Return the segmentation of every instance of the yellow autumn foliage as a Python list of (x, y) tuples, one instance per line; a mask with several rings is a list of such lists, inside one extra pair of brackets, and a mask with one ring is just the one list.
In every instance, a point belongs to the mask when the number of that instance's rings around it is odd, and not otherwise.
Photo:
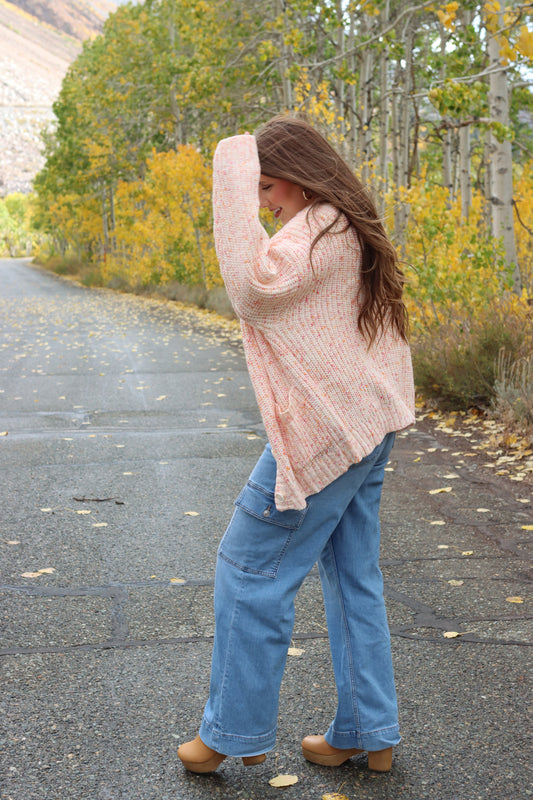
[[(429, 326), (447, 324), (456, 319), (475, 319), (488, 305), (496, 301), (512, 289), (512, 269), (506, 268), (502, 243), (485, 236), (485, 201), (481, 192), (474, 192), (468, 219), (462, 219), (460, 198), (451, 203), (447, 188), (427, 184), (425, 174), (409, 188), (401, 191), (401, 199), (408, 205), (408, 220), (405, 238), (405, 254), (407, 282), (407, 303), (415, 333)], [(525, 292), (522, 298), (516, 296), (516, 301), (525, 313), (527, 309), (526, 294), (533, 292), (533, 256), (531, 252), (531, 234), (516, 218), (516, 232), (519, 260)], [(526, 167), (516, 185), (517, 202), (524, 223), (531, 229), (533, 222), (533, 180), (530, 169)]]
[(522, 283), (531, 299), (533, 296), (533, 160), (524, 165), (520, 175), (515, 181), (514, 185), (515, 225), (515, 231), (517, 251), (517, 256), (522, 278)]
[(222, 283), (217, 264), (212, 233), (211, 192), (211, 169), (197, 149), (189, 145), (181, 145), (177, 149), (162, 153), (153, 152), (147, 163), (145, 178), (133, 182), (119, 181), (115, 193), (115, 228), (110, 234), (112, 246), (102, 271), (104, 279), (109, 280), (118, 277), (131, 286), (141, 286), (149, 284), (162, 284), (172, 281), (191, 284), (202, 284), (208, 288)]

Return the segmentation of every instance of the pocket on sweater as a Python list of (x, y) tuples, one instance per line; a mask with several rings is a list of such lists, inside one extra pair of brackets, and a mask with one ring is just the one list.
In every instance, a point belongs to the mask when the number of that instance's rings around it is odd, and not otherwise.
[(229, 526), (220, 544), (218, 552), (219, 557), (242, 571), (275, 579), (281, 562), (293, 535), (303, 522), (307, 509), (280, 511), (276, 509), (274, 495), (263, 488), (249, 481), (235, 502), (236, 508)]
[(287, 408), (283, 410), (276, 406), (277, 417), (284, 444), (292, 466), (296, 469), (307, 464), (330, 447), (332, 443), (330, 436), (325, 427), (325, 421), (321, 419), (317, 412), (301, 391), (294, 387), (289, 391), (289, 403)]

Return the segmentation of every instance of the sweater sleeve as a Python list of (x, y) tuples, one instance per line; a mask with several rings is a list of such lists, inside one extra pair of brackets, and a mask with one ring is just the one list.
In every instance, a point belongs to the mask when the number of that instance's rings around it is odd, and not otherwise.
[(224, 139), (217, 146), (214, 159), (213, 196), (215, 245), (222, 276), (232, 304), (238, 316), (255, 325), (276, 311), (280, 311), (295, 300), (306, 288), (312, 274), (309, 267), (310, 233), (305, 213), (301, 212), (270, 240), (259, 220), (259, 190), (260, 168), (255, 138), (247, 134)]

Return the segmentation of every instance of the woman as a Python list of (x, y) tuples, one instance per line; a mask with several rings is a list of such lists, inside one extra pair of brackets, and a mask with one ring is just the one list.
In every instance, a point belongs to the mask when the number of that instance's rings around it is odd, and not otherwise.
[[(400, 742), (389, 636), (379, 565), (379, 506), (383, 476), (396, 431), (413, 424), (414, 396), (405, 307), (402, 302), (403, 274), (368, 193), (325, 139), (306, 122), (285, 116), (274, 118), (257, 132), (220, 141), (214, 159), (214, 233), (220, 267), (230, 299), (241, 322), (247, 364), (269, 442), (237, 500), (235, 512), (219, 547), (215, 585), (215, 632), (210, 691), (198, 737), (180, 747), (178, 754), (186, 768), (194, 772), (212, 772), (226, 756), (241, 756), (245, 764), (260, 763), (275, 745), (279, 690), (294, 620), (294, 596), (317, 561), (323, 590), (338, 699), (337, 715), (325, 735), (305, 737), (302, 744), (304, 758), (319, 764), (339, 765), (356, 753), (367, 751), (370, 769), (390, 770), (393, 746)], [(270, 240), (258, 219), (259, 206), (269, 209), (284, 225)]]

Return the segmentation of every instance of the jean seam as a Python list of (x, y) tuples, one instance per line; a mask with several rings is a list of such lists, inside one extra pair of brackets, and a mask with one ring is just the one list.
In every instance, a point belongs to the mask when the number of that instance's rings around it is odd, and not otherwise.
[[(230, 660), (230, 654), (232, 651), (231, 640), (229, 640), (226, 647), (226, 651), (221, 683), (220, 698), (218, 707), (216, 710), (216, 714), (213, 715), (213, 724), (218, 723), (220, 710), (222, 705), (226, 690), (228, 670), (228, 663)], [(244, 583), (241, 578), (239, 587), (239, 591), (235, 598), (234, 607), (232, 614), (230, 629), (233, 634), (237, 628), (236, 627), (235, 622), (240, 615), (240, 602), (242, 594), (244, 590)]]
[(229, 734), (222, 731), (214, 724), (209, 722), (204, 718), (205, 725), (217, 736), (229, 740), (238, 741), (242, 741), (244, 740), (253, 742), (257, 740), (263, 741), (275, 735), (277, 731), (277, 725), (266, 733), (255, 736), (248, 736), (236, 734)]
[(248, 485), (257, 490), (263, 494), (270, 499), (274, 500), (275, 494), (269, 490), (262, 486), (251, 480), (248, 480), (247, 485)]
[(305, 514), (304, 512), (296, 525), (290, 524), (285, 524), (268, 518), (263, 515), (255, 512), (241, 502), (236, 501), (235, 505), (248, 514), (266, 524), (275, 525), (276, 527), (291, 531), (298, 530), (301, 526)]
[(267, 499), (272, 501), (271, 505), (275, 507), (275, 501), (274, 494), (249, 479), (235, 501), (235, 506), (251, 516), (267, 524), (274, 525), (280, 528), (286, 529), (291, 531), (300, 529), (305, 519), (309, 505), (299, 511), (297, 521), (288, 523), (279, 520), (275, 518), (273, 519), (264, 516), (264, 512), (260, 513), (256, 511), (249, 505), (245, 505), (243, 501), (246, 494), (246, 489), (249, 488), (259, 492)]
[(331, 553), (337, 589), (341, 601), (342, 615), (342, 624), (343, 632), (348, 658), (350, 679), (352, 703), (352, 713), (357, 728), (360, 728), (359, 715), (359, 711), (357, 701), (357, 690), (353, 658), (353, 654), (345, 605), (345, 601), (338, 574), (337, 563), (334, 549), (330, 539), (328, 543)]
[[(275, 579), (279, 569), (279, 565), (281, 561), (281, 556), (275, 566), (275, 569), (267, 571), (263, 570), (260, 570), (245, 566), (231, 559), (223, 553), (219, 551), (219, 557), (223, 559), (227, 563), (244, 573), (257, 575), (271, 579)], [(282, 551), (285, 552), (286, 548)]]
[(397, 723), (393, 725), (380, 728), (374, 729), (367, 731), (338, 731), (332, 724), (331, 729), (334, 732), (336, 736), (343, 737), (360, 737), (377, 734), (383, 733), (388, 731), (395, 730), (399, 728), (399, 724)]

